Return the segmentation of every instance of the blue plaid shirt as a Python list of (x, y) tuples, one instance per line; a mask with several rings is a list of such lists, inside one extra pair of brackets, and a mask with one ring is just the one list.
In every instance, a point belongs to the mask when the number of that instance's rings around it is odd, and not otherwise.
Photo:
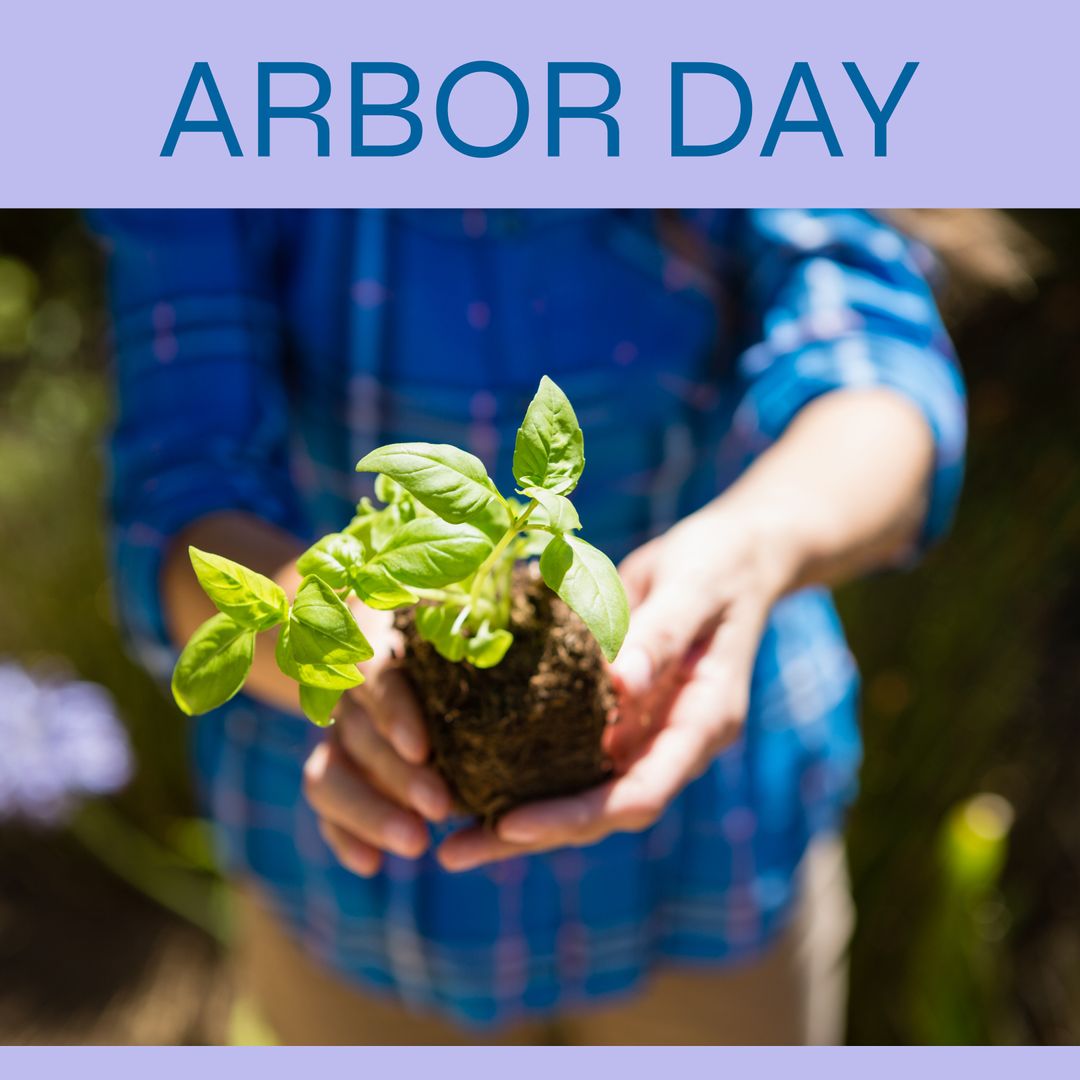
[[(552, 375), (572, 398), (585, 431), (588, 468), (575, 498), (593, 541), (616, 559), (722, 491), (811, 398), (842, 387), (888, 386), (916, 403), (933, 431), (938, 453), (923, 540), (932, 541), (948, 524), (961, 482), (965, 419), (962, 384), (920, 263), (922, 253), (868, 213), (687, 212), (675, 218), (649, 212), (128, 212), (99, 217), (110, 259), (120, 409), (112, 446), (116, 576), (123, 620), (149, 666), (165, 675), (173, 659), (163, 624), (158, 578), (163, 551), (178, 530), (213, 510), (242, 509), (308, 538), (340, 527), (370, 480), (352, 472), (356, 459), (380, 442), (419, 439), (457, 443), (481, 456), (499, 483), (509, 483), (514, 431), (541, 373)], [(359, 985), (466, 1023), (488, 1025), (627, 990), (663, 961), (729, 962), (761, 950), (790, 913), (797, 864), (815, 832), (836, 828), (855, 790), (859, 753), (856, 671), (828, 592), (809, 588), (776, 605), (757, 656), (745, 734), (646, 831), (451, 876), (430, 855), (415, 862), (391, 857), (373, 881), (351, 875), (334, 861), (301, 794), (301, 764), (321, 736), (306, 722), (241, 697), (193, 726), (198, 776), (231, 872), (258, 880), (310, 952)]]

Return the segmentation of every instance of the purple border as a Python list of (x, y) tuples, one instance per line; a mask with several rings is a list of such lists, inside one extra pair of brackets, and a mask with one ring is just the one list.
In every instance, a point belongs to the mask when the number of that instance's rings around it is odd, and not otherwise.
[[(11, 6), (0, 39), (0, 206), (428, 206), (859, 205), (1080, 206), (1080, 140), (1076, 135), (1075, 48), (1080, 35), (1080, 5), (1073, 0), (1037, 0), (997, 5), (971, 0), (912, 0), (890, 5), (859, 0), (666, 0), (649, 8), (619, 0), (545, 0), (542, 4), (479, 0), (367, 4), (362, 0), (190, 0), (168, 5), (136, 0), (34, 0)], [(453, 66), (478, 58), (497, 59), (521, 74), (533, 102), (530, 123), (519, 146), (502, 157), (483, 160), (460, 156), (440, 140), (434, 121), (435, 88)], [(711, 61), (733, 65), (748, 81), (756, 103), (750, 132), (742, 146), (723, 157), (672, 159), (669, 146), (669, 64), (674, 60)], [(424, 141), (406, 158), (353, 158), (348, 155), (348, 65), (353, 59), (409, 62), (420, 75)], [(547, 158), (545, 64), (551, 60), (605, 61), (620, 73), (622, 157), (605, 159), (599, 123), (576, 121), (563, 126), (564, 156)], [(303, 60), (320, 64), (332, 77), (330, 158), (316, 158), (311, 124), (285, 120), (275, 127), (271, 158), (255, 156), (256, 63), (260, 60)], [(210, 61), (247, 157), (229, 159), (218, 136), (184, 135), (173, 159), (158, 155), (193, 61)], [(766, 131), (794, 61), (810, 62), (846, 156), (830, 159), (818, 135), (786, 134), (772, 159), (758, 156)], [(889, 157), (872, 155), (872, 125), (841, 65), (855, 59), (879, 100), (909, 58), (921, 63), (889, 126)], [(506, 131), (509, 99), (475, 84), (461, 99), (463, 136)]]
[(865, 1080), (869, 1069), (875, 1080), (910, 1080), (914, 1075), (928, 1080), (977, 1071), (981, 1080), (1014, 1080), (1018, 1069), (1038, 1068), (1040, 1080), (1071, 1080), (1080, 1070), (1080, 1049), (1061, 1047), (970, 1047), (924, 1048), (870, 1047), (808, 1048), (573, 1047), (182, 1048), (19, 1048), (0, 1048), (0, 1068), (12, 1078), (70, 1075), (75, 1069), (81, 1080), (113, 1080), (126, 1076), (144, 1076), (146, 1067), (153, 1067), (155, 1080), (188, 1080), (192, 1067), (198, 1067), (202, 1077), (233, 1076), (238, 1065), (263, 1080), (295, 1080), (297, 1068), (317, 1069), (322, 1076), (363, 1076), (365, 1070), (380, 1076), (441, 1078), (445, 1080), (503, 1080), (509, 1066), (516, 1080), (550, 1080), (554, 1070), (567, 1080), (594, 1077), (596, 1068), (617, 1069), (620, 1080), (653, 1080), (662, 1075), (728, 1074), (749, 1080), (796, 1077), (800, 1080)]

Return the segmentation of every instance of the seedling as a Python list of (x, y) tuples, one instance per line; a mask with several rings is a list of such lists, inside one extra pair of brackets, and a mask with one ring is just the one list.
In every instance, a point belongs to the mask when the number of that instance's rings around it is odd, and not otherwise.
[(516, 497), (503, 497), (477, 457), (450, 445), (413, 442), (384, 446), (363, 457), (356, 470), (376, 474), (375, 493), (381, 507), (364, 498), (346, 529), (320, 538), (297, 562), (303, 578), (292, 604), (277, 583), (230, 560), (191, 547), (191, 561), (199, 582), (219, 612), (195, 632), (176, 664), (171, 689), (186, 714), (202, 714), (225, 703), (241, 689), (251, 668), (257, 635), (278, 629), (275, 653), (279, 669), (299, 684), (301, 708), (318, 725), (331, 723), (343, 692), (364, 682), (356, 665), (372, 658), (373, 651), (346, 603), (353, 595), (373, 609), (390, 610), (415, 606), (415, 631), (445, 659), (485, 670), (501, 663), (513, 643), (511, 604), (515, 564), (538, 555), (542, 580), (581, 618), (609, 662), (615, 658), (630, 621), (627, 599), (616, 570), (609, 558), (578, 535), (582, 523), (570, 499), (584, 468), (583, 435), (571, 403), (551, 379), (544, 377), (517, 433), (513, 458)]

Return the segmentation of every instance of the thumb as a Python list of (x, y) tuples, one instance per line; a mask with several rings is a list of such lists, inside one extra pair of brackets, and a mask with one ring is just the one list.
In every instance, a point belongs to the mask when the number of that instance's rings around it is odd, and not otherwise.
[(645, 697), (659, 685), (670, 672), (677, 670), (713, 620), (693, 591), (671, 585), (658, 585), (632, 613), (630, 626), (624, 644), (612, 666), (612, 672), (618, 686), (629, 697), (639, 699)]

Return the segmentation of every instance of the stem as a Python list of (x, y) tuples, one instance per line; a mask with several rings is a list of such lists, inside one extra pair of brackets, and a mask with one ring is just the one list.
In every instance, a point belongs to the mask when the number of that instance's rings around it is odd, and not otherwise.
[(498, 625), (509, 628), (512, 604), (513, 580), (513, 571), (515, 559), (502, 569), (501, 581), (496, 587), (498, 592), (497, 605), (497, 616), (499, 620)]
[(517, 518), (513, 519), (510, 526), (497, 543), (491, 553), (480, 566), (476, 573), (470, 593), (470, 602), (473, 607), (478, 603), (483, 586), (491, 572), (510, 543), (523, 528), (531, 514), (538, 506), (537, 500), (532, 499)]
[(463, 604), (467, 602), (469, 596), (463, 591), (458, 591), (442, 589), (430, 589), (408, 586), (409, 590), (419, 598), (433, 601), (442, 604)]

